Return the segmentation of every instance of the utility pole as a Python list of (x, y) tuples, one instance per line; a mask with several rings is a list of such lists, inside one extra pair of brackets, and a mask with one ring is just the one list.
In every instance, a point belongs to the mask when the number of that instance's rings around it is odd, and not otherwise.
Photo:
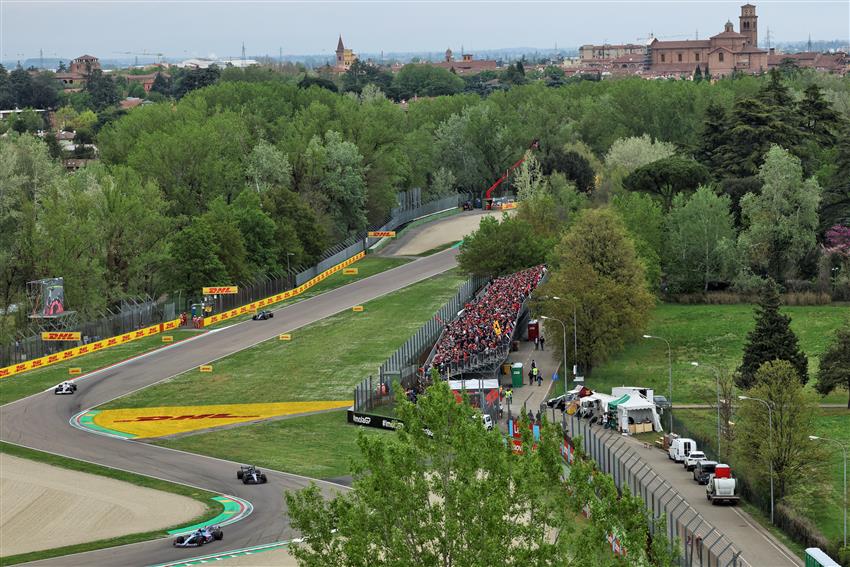
[(44, 66), (43, 49), (40, 49), (39, 54), (40, 52), (40, 63), (39, 68), (42, 70), (44, 70)]
[(245, 45), (243, 41), (242, 43), (241, 56), (241, 60), (244, 62), (246, 59), (246, 54)]
[(283, 64), (282, 51), (282, 47), (279, 47), (279, 59), (278, 64), (279, 70), (281, 70), (282, 72)]
[(771, 47), (771, 34), (770, 29), (768, 26), (767, 28), (765, 40), (768, 51)]

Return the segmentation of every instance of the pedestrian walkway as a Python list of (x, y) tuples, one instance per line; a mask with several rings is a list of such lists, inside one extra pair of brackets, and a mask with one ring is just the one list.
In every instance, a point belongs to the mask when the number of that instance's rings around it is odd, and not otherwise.
[[(523, 363), (523, 386), (513, 388), (513, 396), (510, 405), (503, 399), (503, 415), (500, 423), (504, 426), (508, 416), (519, 416), (523, 408), (527, 411), (534, 411), (536, 415), (540, 410), (540, 406), (550, 397), (561, 394), (564, 388), (562, 370), (558, 367), (562, 366), (562, 358), (550, 345), (546, 345), (544, 350), (535, 350), (533, 341), (519, 340), (519, 351), (511, 352), (506, 363), (511, 364), (518, 362)], [(528, 376), (532, 360), (534, 360), (542, 378), (541, 385), (536, 382), (531, 386)], [(500, 374), (500, 383), (506, 391), (511, 386), (511, 374), (504, 375)], [(559, 375), (558, 382), (553, 382), (552, 377), (556, 371)]]

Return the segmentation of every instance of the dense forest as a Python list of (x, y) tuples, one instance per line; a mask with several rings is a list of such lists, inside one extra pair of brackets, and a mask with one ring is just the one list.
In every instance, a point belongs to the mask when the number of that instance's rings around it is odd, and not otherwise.
[[(295, 264), (309, 264), (328, 246), (383, 218), (394, 205), (397, 191), (419, 186), (427, 198), (455, 192), (478, 195), (527, 151), (538, 168), (520, 170), (504, 188), (513, 193), (543, 182), (547, 190), (517, 216), (519, 226), (497, 225), (496, 232), (520, 240), (545, 241), (567, 228), (578, 209), (608, 205), (620, 215), (645, 266), (648, 285), (654, 293), (686, 293), (733, 287), (743, 290), (765, 274), (797, 290), (818, 290), (846, 300), (850, 296), (846, 255), (850, 220), (850, 79), (796, 71), (715, 81), (553, 80), (548, 74), (530, 82), (516, 65), (486, 97), (471, 82), (441, 75), (425, 65), (391, 76), (344, 75), (335, 83), (317, 77), (231, 70), (160, 84), (156, 103), (142, 105), (122, 115), (111, 108), (61, 107), (72, 125), (91, 112), (86, 125), (100, 162), (68, 175), (51, 150), (50, 135), (40, 139), (23, 128), (8, 128), (0, 143), (0, 311), (21, 301), (26, 280), (63, 275), (68, 304), (83, 313), (94, 313), (126, 296), (181, 291), (195, 295), (201, 285), (242, 281), (285, 266), (288, 253)], [(6, 316), (0, 334), (7, 337), (15, 323)], [(402, 104), (383, 94), (419, 96)]]

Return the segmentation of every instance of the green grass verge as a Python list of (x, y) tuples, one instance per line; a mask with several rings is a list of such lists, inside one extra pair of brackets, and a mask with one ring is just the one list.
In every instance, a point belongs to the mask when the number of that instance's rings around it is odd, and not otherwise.
[(200, 449), (207, 455), (235, 461), (255, 464), (259, 466), (315, 478), (332, 478), (349, 475), (351, 471), (350, 462), (361, 454), (356, 442), (360, 429), (367, 435), (385, 435), (389, 433), (378, 429), (348, 425), (345, 410), (292, 418), (172, 439), (157, 441), (158, 445), (196, 453)]
[(443, 244), (416, 255), (418, 257), (424, 257), (429, 256), (453, 247), (457, 245), (463, 241), (457, 240), (459, 241), (454, 241)]
[[(753, 305), (683, 305), (661, 304), (655, 308), (647, 333), (666, 338), (671, 344), (673, 367), (673, 398), (675, 403), (710, 403), (715, 397), (714, 375), (708, 367), (694, 368), (689, 362), (696, 361), (723, 369), (734, 370), (740, 363), (747, 334), (754, 326)], [(668, 395), (668, 368), (666, 346), (662, 341), (641, 339), (631, 344), (604, 364), (594, 369), (586, 381), (588, 387), (609, 394), (613, 386), (636, 385), (653, 388), (657, 395)], [(833, 338), (835, 330), (849, 319), (850, 309), (845, 305), (834, 306), (785, 307), (781, 310), (792, 318), (791, 327), (799, 339), (801, 347), (809, 358), (809, 389), (814, 385), (820, 356)], [(824, 403), (847, 403), (847, 389), (841, 389), (822, 399)]]
[[(0, 380), (0, 405), (40, 392), (69, 378), (68, 367), (79, 367), (86, 373), (106, 367), (124, 360), (169, 345), (162, 343), (161, 336), (163, 335), (159, 334), (120, 345), (114, 346), (99, 352), (86, 355), (66, 362), (58, 363), (42, 369), (28, 372)], [(164, 334), (173, 336), (175, 342), (197, 335), (198, 331), (182, 330), (176, 330)]]
[[(368, 256), (354, 263), (351, 267), (359, 269), (357, 275), (345, 275), (340, 271), (330, 276), (296, 297), (274, 304), (269, 308), (277, 309), (318, 295), (357, 281), (397, 267), (412, 261), (407, 258)], [(253, 314), (244, 314), (209, 326), (206, 328), (214, 328), (218, 326), (228, 325), (250, 319)]]
[(18, 457), (72, 470), (111, 478), (144, 487), (193, 498), (201, 502), (207, 508), (203, 514), (187, 522), (160, 530), (133, 534), (91, 542), (3, 557), (0, 560), (2, 566), (34, 561), (155, 539), (167, 536), (167, 530), (206, 521), (222, 513), (223, 505), (211, 499), (218, 494), (145, 476), (22, 447), (0, 441), (0, 452)]
[(370, 374), (374, 374), (381, 363), (398, 348), (452, 296), (465, 279), (452, 271), (416, 284), (366, 303), (364, 312), (345, 311), (292, 332), (292, 342), (282, 342), (275, 338), (217, 361), (212, 373), (187, 372), (170, 380), (108, 403), (100, 409), (233, 403), (334, 400), (351, 400), (353, 387)]
[[(841, 450), (833, 442), (828, 445), (831, 458), (822, 464), (829, 476), (830, 489), (816, 496), (819, 501), (810, 507), (810, 511), (806, 515), (823, 533), (826, 537), (833, 541), (839, 541), (843, 532), (843, 469), (843, 456)], [(843, 442), (846, 446), (850, 445), (850, 411), (842, 408), (821, 408), (815, 419), (815, 427), (811, 434), (837, 440)], [(716, 415), (714, 410), (679, 409), (674, 411), (676, 418), (683, 421), (692, 432), (713, 441), (716, 437)], [(770, 524), (762, 512), (760, 521), (764, 524)]]

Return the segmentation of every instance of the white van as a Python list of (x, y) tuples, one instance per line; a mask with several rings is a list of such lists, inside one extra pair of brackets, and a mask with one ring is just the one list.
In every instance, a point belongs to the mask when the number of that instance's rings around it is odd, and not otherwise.
[(675, 461), (677, 463), (682, 463), (687, 456), (693, 451), (697, 450), (696, 442), (692, 439), (688, 438), (677, 438), (672, 441), (668, 450), (668, 458)]

